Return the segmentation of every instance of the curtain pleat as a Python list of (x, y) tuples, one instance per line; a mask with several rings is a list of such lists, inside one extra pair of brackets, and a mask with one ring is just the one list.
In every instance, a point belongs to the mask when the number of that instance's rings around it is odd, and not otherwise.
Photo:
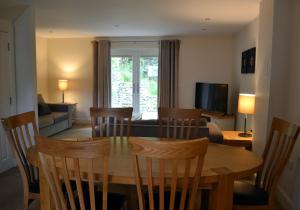
[(159, 107), (168, 107), (173, 108), (178, 107), (178, 88), (179, 60), (180, 40), (161, 40), (160, 43), (159, 67)]
[(94, 75), (93, 80), (93, 106), (96, 107), (105, 107), (103, 108), (111, 107), (111, 45), (110, 41), (106, 40), (103, 40), (99, 41), (94, 41), (93, 44), (93, 64), (94, 72), (93, 70)]

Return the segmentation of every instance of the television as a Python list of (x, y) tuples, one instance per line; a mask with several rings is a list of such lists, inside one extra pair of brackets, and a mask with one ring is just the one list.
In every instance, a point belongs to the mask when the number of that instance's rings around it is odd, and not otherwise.
[(196, 85), (195, 106), (198, 109), (202, 109), (206, 111), (215, 112), (219, 112), (227, 115), (228, 92), (228, 84), (223, 84), (203, 83), (197, 82)]

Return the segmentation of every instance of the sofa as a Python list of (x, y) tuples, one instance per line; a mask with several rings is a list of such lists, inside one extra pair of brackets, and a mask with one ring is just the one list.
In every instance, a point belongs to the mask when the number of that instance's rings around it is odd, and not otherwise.
[(46, 103), (43, 98), (42, 95), (38, 94), (38, 118), (39, 132), (41, 136), (50, 136), (62, 131), (68, 129), (72, 127), (72, 112), (73, 112), (72, 108), (73, 107), (68, 104), (60, 103)]
[[(160, 128), (158, 120), (133, 120), (131, 123), (130, 131), (130, 135), (132, 136), (141, 137), (159, 137), (160, 135)], [(222, 144), (223, 140), (223, 136), (221, 131), (220, 129), (216, 124), (212, 123), (208, 123), (205, 119), (201, 119), (200, 127), (199, 128), (192, 138), (199, 138), (208, 137), (209, 141), (215, 143)], [(113, 136), (113, 120), (111, 118), (110, 122), (109, 136)], [(98, 128), (96, 126), (96, 136), (99, 136), (100, 133)], [(117, 135), (119, 135), (120, 129), (118, 125), (116, 131)], [(178, 131), (178, 135), (180, 133), (179, 129)], [(165, 133), (161, 135), (165, 136)], [(124, 123), (126, 124), (126, 120)]]

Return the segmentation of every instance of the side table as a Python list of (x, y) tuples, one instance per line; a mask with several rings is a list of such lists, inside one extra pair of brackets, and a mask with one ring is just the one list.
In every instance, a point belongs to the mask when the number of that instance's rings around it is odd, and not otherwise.
[(243, 147), (250, 151), (252, 151), (252, 148), (253, 136), (249, 137), (239, 137), (241, 136), (237, 135), (243, 131), (222, 131), (223, 137), (223, 144), (226, 145), (239, 147)]

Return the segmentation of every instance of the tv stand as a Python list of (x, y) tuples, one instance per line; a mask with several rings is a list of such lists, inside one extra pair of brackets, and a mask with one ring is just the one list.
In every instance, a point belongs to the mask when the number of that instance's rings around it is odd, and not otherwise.
[(217, 112), (210, 112), (204, 111), (202, 114), (202, 116), (206, 118), (209, 122), (216, 123), (214, 124), (218, 125), (221, 130), (235, 130), (235, 116)]

